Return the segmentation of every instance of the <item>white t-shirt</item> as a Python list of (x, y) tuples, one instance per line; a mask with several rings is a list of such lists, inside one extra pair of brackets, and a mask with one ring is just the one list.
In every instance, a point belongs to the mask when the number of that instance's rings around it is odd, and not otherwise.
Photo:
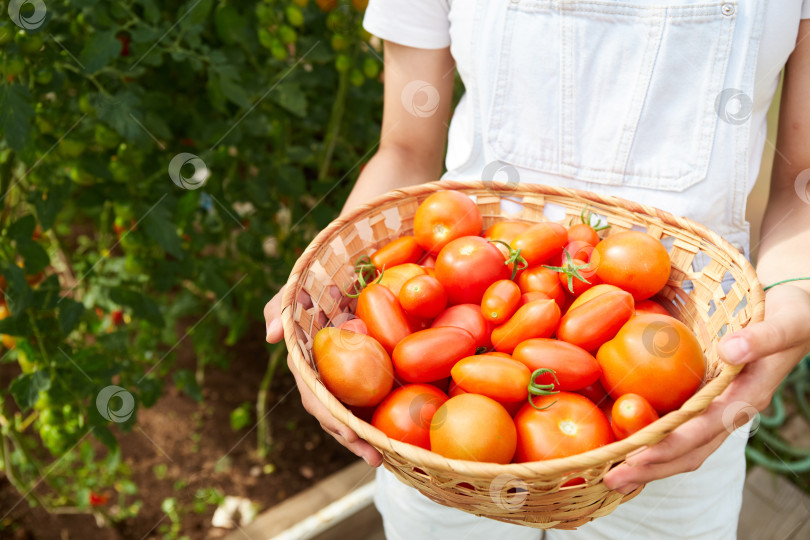
[[(480, 0), (370, 0), (364, 22), (365, 29), (385, 40), (416, 48), (437, 49), (449, 46), (467, 91), (455, 111), (450, 127), (446, 163), (449, 178), (480, 178), (487, 165), (496, 160), (516, 167), (522, 181), (539, 182), (602, 192), (643, 202), (701, 222), (747, 252), (748, 241), (745, 202), (758, 174), (767, 130), (766, 114), (778, 84), (782, 68), (795, 45), (800, 18), (810, 18), (810, 0), (742, 0), (709, 4), (692, 0), (667, 0), (655, 3), (668, 5), (665, 15), (651, 11), (652, 1), (630, 0), (619, 3), (536, 0), (489, 1)], [(616, 24), (617, 19), (627, 27), (618, 44), (600, 24)], [(705, 83), (696, 86), (692, 97), (683, 91), (685, 74)], [(731, 99), (726, 121), (717, 121), (719, 99)], [(563, 46), (573, 57), (586, 59), (579, 64), (563, 59)], [(627, 73), (646, 73), (646, 79), (628, 80)], [(611, 73), (618, 67), (626, 68), (625, 74), (612, 80)], [(739, 123), (734, 107), (742, 108)], [(745, 74), (755, 64), (755, 74)], [(568, 15), (553, 18), (555, 11)], [(550, 30), (560, 35), (543, 35)]]

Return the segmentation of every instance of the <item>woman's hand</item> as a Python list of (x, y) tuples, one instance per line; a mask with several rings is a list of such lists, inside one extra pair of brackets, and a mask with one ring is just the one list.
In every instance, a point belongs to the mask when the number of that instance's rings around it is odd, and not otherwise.
[[(355, 432), (332, 416), (328, 410), (315, 396), (301, 379), (295, 367), (288, 356), (288, 365), (295, 378), (301, 397), (304, 408), (319, 421), (322, 428), (333, 436), (337, 441), (371, 465), (375, 467), (382, 463), (382, 456), (374, 447), (358, 437)], [(277, 343), (284, 338), (281, 320), (281, 301), (284, 287), (265, 305), (264, 311), (267, 333), (266, 340), (270, 343)], [(302, 292), (298, 300), (306, 307), (310, 307), (312, 303), (310, 298)]]
[(724, 337), (718, 345), (721, 357), (730, 364), (745, 364), (743, 370), (718, 398), (714, 400), (705, 412), (681, 425), (660, 442), (633, 455), (606, 475), (605, 482), (608, 488), (627, 494), (642, 484), (677, 474), (696, 470), (720, 445), (734, 429), (749, 420), (754, 410), (760, 411), (767, 407), (782, 380), (810, 349), (810, 295), (802, 288), (786, 284), (775, 287), (767, 293), (765, 319)]

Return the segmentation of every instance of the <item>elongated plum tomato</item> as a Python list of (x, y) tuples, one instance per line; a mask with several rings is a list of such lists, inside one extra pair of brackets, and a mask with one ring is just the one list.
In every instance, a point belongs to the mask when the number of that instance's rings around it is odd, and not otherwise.
[(458, 304), (460, 305), (450, 306), (434, 319), (431, 326), (432, 328), (445, 327), (456, 327), (461, 328), (467, 331), (473, 336), (476, 348), (482, 347), (488, 349), (491, 345), (490, 335), (494, 326), (483, 317), (480, 305), (476, 304)]
[(562, 310), (566, 300), (566, 294), (560, 281), (557, 272), (540, 266), (525, 269), (517, 278), (517, 282), (522, 293), (539, 292), (545, 294), (548, 298), (552, 298)]
[(443, 248), (437, 257), (435, 270), (437, 279), (441, 282), (447, 292), (449, 305), (470, 303), (480, 304), (486, 289), (493, 283), (499, 280), (509, 279), (512, 275), (505, 263), (505, 257), (493, 244), (480, 237), (474, 236), (466, 236), (452, 241)]
[(620, 290), (606, 292), (565, 313), (561, 319), (557, 333), (558, 339), (574, 344), (590, 352), (595, 352), (601, 345), (614, 337), (619, 330), (634, 314), (633, 298), (629, 293)]
[(659, 414), (665, 414), (680, 407), (699, 387), (705, 374), (706, 366), (701, 347), (696, 337), (687, 326), (673, 317), (653, 314), (646, 314), (631, 318), (613, 339), (604, 344), (597, 353), (596, 357), (602, 368), (601, 383), (613, 398), (629, 393), (636, 393), (646, 398)]
[(404, 284), (412, 278), (421, 275), (426, 275), (426, 271), (419, 265), (412, 263), (406, 263), (385, 269), (380, 279), (379, 284), (386, 287), (397, 297), (398, 297)]
[(548, 262), (556, 259), (567, 242), (567, 230), (560, 224), (549, 222), (541, 222), (530, 227), (516, 236), (510, 245), (515, 250), (519, 249), (530, 267)]
[(431, 421), (436, 411), (449, 398), (446, 394), (434, 386), (426, 384), (407, 384), (392, 391), (377, 407), (371, 420), (371, 424), (391, 438), (430, 450), (430, 429)]
[(400, 303), (407, 314), (426, 319), (431, 319), (435, 317), (445, 309), (447, 304), (447, 295), (441, 283), (434, 277), (427, 275), (421, 275), (409, 279), (402, 287), (399, 294)]
[[(577, 346), (560, 340), (544, 338), (536, 338), (523, 341), (513, 350), (512, 357), (526, 366), (531, 373), (539, 369), (553, 369), (559, 384), (555, 385), (555, 390), (574, 391), (584, 388), (598, 381), (601, 375), (601, 367), (592, 354)], [(539, 384), (554, 384), (554, 378), (549, 372), (536, 377), (535, 382)]]
[(413, 333), (398, 343), (393, 352), (393, 361), (397, 375), (407, 382), (426, 383), (450, 376), (453, 365), (459, 360), (475, 353), (475, 346), (473, 336), (465, 330), (455, 327), (441, 327), (428, 329)]
[(450, 398), (436, 411), (431, 422), (430, 435), (431, 450), (447, 458), (483, 462), (505, 464), (511, 461), (515, 452), (516, 442), (516, 432), (514, 422), (504, 407), (490, 398), (477, 394), (467, 393)]
[(533, 338), (546, 338), (551, 336), (557, 328), (560, 318), (560, 309), (552, 299), (533, 301), (519, 308), (507, 322), (495, 328), (492, 332), (492, 343), (495, 349), (501, 352), (512, 353), (520, 342)]
[(337, 398), (348, 405), (365, 407), (378, 404), (390, 391), (393, 385), (393, 366), (389, 356), (379, 342), (366, 335), (332, 327), (325, 327), (318, 332), (313, 341), (313, 352), (317, 369), (326, 388)]
[(661, 290), (669, 278), (671, 267), (670, 259), (666, 249), (660, 241), (644, 233), (636, 231), (626, 231), (611, 235), (597, 244), (595, 252), (599, 255), (597, 274), (603, 282), (617, 286), (631, 293), (636, 301), (647, 299)]
[(536, 407), (547, 409), (539, 410), (526, 403), (513, 419), (517, 429), (517, 445), (514, 462), (528, 462), (567, 457), (594, 449), (613, 442), (614, 438), (610, 425), (604, 413), (588, 399), (578, 394), (565, 392), (553, 395), (533, 397)]
[(529, 223), (514, 221), (500, 221), (488, 228), (483, 235), (486, 240), (499, 240), (508, 244), (511, 244), (515, 237), (530, 227)]
[(482, 220), (478, 207), (467, 195), (454, 191), (440, 191), (431, 195), (420, 204), (414, 216), (414, 235), (416, 240), (423, 249), (435, 255), (452, 240), (466, 236), (476, 236), (480, 234), (482, 229)]
[(519, 286), (514, 282), (510, 280), (498, 280), (487, 288), (482, 299), (481, 306), (481, 310), (484, 317), (491, 322), (498, 324), (507, 320), (511, 317), (518, 307), (520, 301), (521, 293)]
[(622, 289), (613, 285), (601, 283), (590, 288), (574, 299), (566, 311), (569, 311), (600, 295), (610, 291), (621, 291)]
[(452, 367), (451, 374), (454, 382), (468, 392), (487, 396), (497, 401), (514, 401), (525, 400), (528, 395), (528, 386), (531, 373), (525, 365), (515, 360), (499, 356), (477, 355), (461, 359)]
[(370, 258), (373, 265), (379, 270), (407, 263), (415, 263), (419, 262), (424, 252), (413, 236), (403, 236), (392, 241), (379, 249), (372, 254)]
[[(514, 401), (507, 401), (495, 400), (505, 408), (512, 418), (526, 402), (526, 398)], [(473, 392), (468, 392), (451, 380), (448, 394), (450, 397)], [(510, 356), (503, 353), (492, 352), (494, 353), (487, 353), (488, 356), (501, 355), (508, 358)]]
[(642, 396), (632, 393), (621, 395), (615, 402), (612, 408), (611, 423), (614, 434), (617, 440), (624, 439), (655, 421), (659, 418), (659, 415), (649, 402)]
[(411, 333), (411, 327), (405, 313), (402, 309), (398, 300), (389, 289), (380, 284), (372, 283), (365, 288), (359, 295), (355, 314), (366, 324), (369, 336), (379, 341), (386, 351), (391, 353), (399, 342)]
[(550, 299), (549, 295), (536, 291), (531, 292), (522, 294), (519, 302), (518, 307), (521, 307), (526, 304), (532, 301), (542, 299)]

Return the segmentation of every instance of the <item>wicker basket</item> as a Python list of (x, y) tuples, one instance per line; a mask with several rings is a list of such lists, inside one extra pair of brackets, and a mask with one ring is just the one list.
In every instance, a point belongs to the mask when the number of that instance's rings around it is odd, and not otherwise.
[[(720, 336), (764, 317), (764, 293), (753, 268), (743, 255), (722, 238), (698, 224), (645, 205), (582, 191), (531, 184), (500, 186), (482, 182), (441, 181), (393, 191), (355, 209), (330, 224), (313, 241), (294, 266), (283, 297), (282, 319), (287, 347), (301, 378), (334, 416), (383, 453), (385, 466), (404, 482), (440, 504), (501, 521), (539, 528), (573, 529), (610, 512), (639, 493), (644, 486), (627, 495), (608, 490), (601, 480), (609, 469), (639, 447), (656, 443), (682, 423), (703, 411), (734, 378), (741, 368), (721, 363), (714, 345)], [(624, 440), (568, 458), (528, 463), (503, 465), (448, 459), (424, 449), (393, 440), (352, 414), (322, 384), (315, 369), (311, 352), (312, 338), (319, 329), (354, 309), (354, 301), (337, 293), (355, 280), (351, 263), (399, 236), (412, 234), (413, 217), (419, 203), (431, 193), (444, 189), (458, 190), (476, 198), (485, 229), (500, 219), (515, 219), (534, 223), (547, 220), (544, 210), (566, 224), (587, 205), (611, 225), (610, 234), (636, 227), (665, 242), (673, 265), (668, 283), (656, 299), (696, 332), (707, 359), (706, 384), (680, 408)], [(519, 214), (506, 214), (502, 209), (502, 198), (518, 203)], [(302, 289), (314, 299), (312, 308), (296, 301)], [(562, 487), (569, 479), (583, 477), (585, 483)], [(720, 284), (734, 280), (727, 293)]]

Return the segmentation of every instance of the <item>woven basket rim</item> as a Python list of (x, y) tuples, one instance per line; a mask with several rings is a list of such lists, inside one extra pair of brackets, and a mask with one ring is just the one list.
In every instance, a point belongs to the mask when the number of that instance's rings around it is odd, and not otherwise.
[[(442, 180), (393, 190), (354, 208), (331, 223), (317, 235), (296, 262), (291, 272), (282, 297), (282, 322), (289, 355), (302, 380), (336, 419), (349, 427), (383, 454), (394, 452), (414, 466), (447, 471), (477, 479), (490, 479), (500, 475), (511, 475), (521, 479), (544, 475), (558, 475), (611, 464), (642, 448), (656, 443), (677, 427), (704, 410), (730, 383), (743, 367), (723, 363), (719, 374), (703, 386), (677, 410), (671, 412), (627, 438), (580, 454), (551, 460), (521, 463), (500, 464), (450, 459), (422, 448), (388, 438), (385, 434), (355, 416), (325, 388), (298, 345), (292, 308), (304, 282), (302, 278), (322, 247), (327, 245), (348, 226), (372, 213), (377, 213), (409, 197), (425, 196), (440, 190), (461, 190), (472, 196), (498, 192), (516, 195), (545, 195), (563, 197), (597, 205), (619, 207), (690, 233), (711, 243), (736, 263), (747, 281), (751, 314), (748, 324), (764, 319), (764, 294), (762, 286), (750, 261), (726, 240), (703, 225), (687, 218), (679, 217), (657, 208), (621, 198), (577, 189), (526, 183), (513, 186), (481, 181)], [(709, 346), (716, 346), (715, 338)]]

